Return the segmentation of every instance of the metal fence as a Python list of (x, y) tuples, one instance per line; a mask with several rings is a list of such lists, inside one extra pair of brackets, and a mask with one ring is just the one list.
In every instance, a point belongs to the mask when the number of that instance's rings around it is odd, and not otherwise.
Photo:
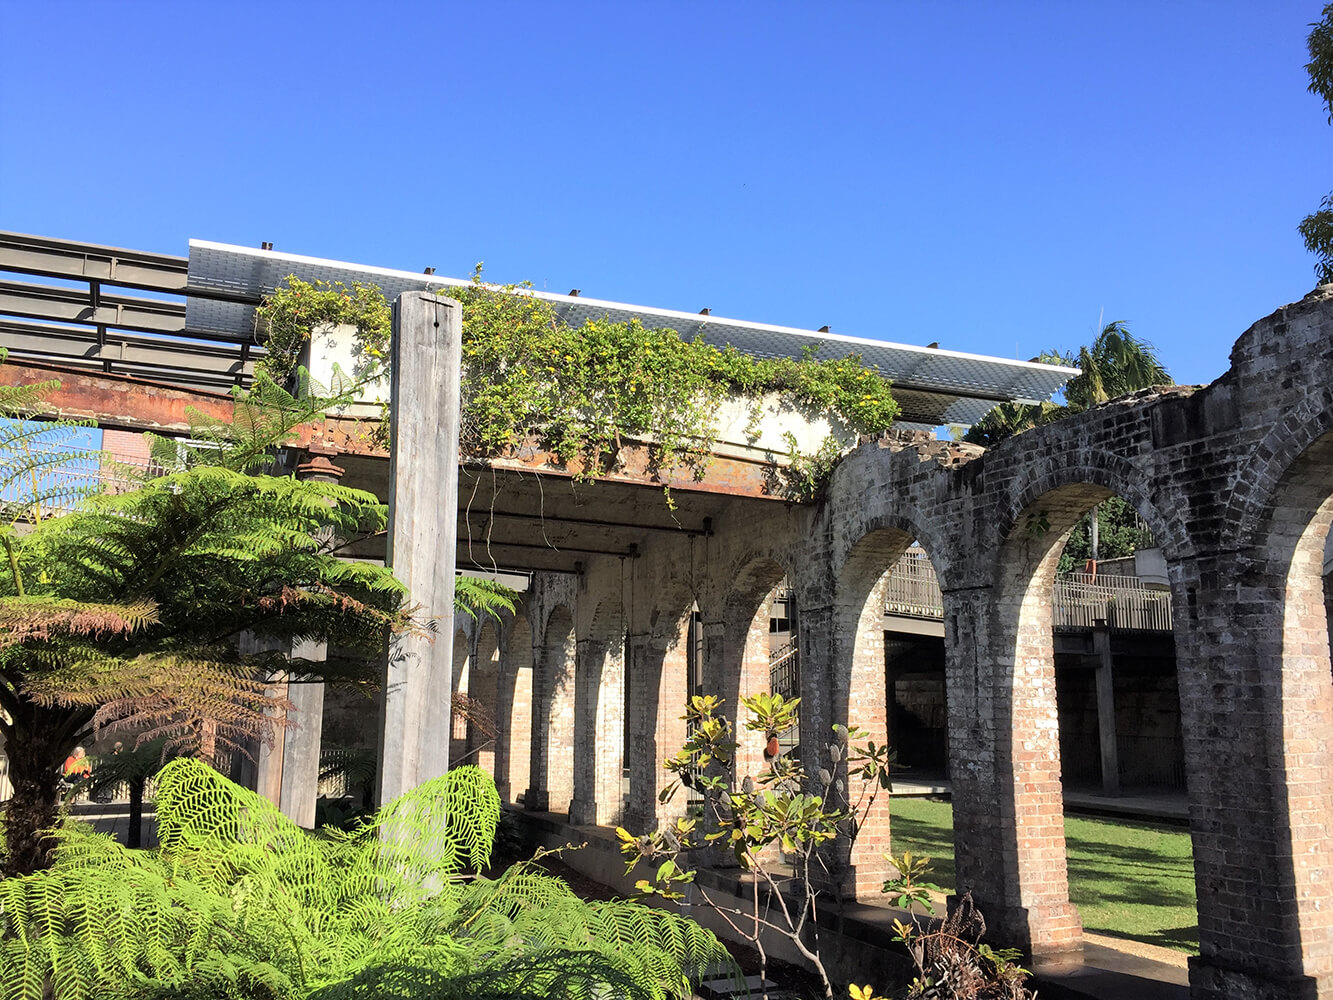
[[(1058, 579), (1054, 586), (1052, 623), (1055, 628), (1091, 628), (1098, 619), (1105, 620), (1110, 627), (1121, 630), (1169, 631), (1172, 627), (1172, 609), (1170, 591), (1149, 588), (1135, 576), (1089, 575), (1079, 571)], [(913, 549), (908, 551), (890, 571), (885, 600), (885, 614), (940, 620), (943, 616), (943, 603), (935, 570), (925, 552)]]
[(22, 520), (38, 519), (69, 512), (81, 499), (96, 493), (117, 493), (132, 489), (145, 479), (165, 474), (169, 470), (145, 459), (119, 457), (103, 451), (68, 445), (37, 441), (31, 448), (18, 444), (13, 445), (7, 455), (0, 457), (0, 462), (21, 464), (31, 471), (8, 483), (0, 492), (0, 501)]

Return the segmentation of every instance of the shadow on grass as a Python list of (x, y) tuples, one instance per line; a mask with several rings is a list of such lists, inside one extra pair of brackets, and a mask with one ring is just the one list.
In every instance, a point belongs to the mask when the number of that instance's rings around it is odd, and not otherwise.
[[(1069, 819), (1066, 831), (1067, 862), (1071, 900), (1078, 907), (1087, 931), (1195, 953), (1198, 945), (1197, 915), (1189, 837), (1177, 828), (1141, 823), (1073, 818)], [(931, 880), (952, 891), (956, 886), (951, 808), (947, 802), (907, 797), (895, 799), (891, 829), (894, 854), (907, 850), (930, 857), (934, 873)]]
[[(956, 870), (951, 826), (903, 812), (915, 813), (921, 804), (913, 803), (892, 815), (891, 823), (892, 852), (899, 855), (908, 850), (919, 856), (929, 856), (933, 873), (926, 878), (951, 891), (956, 888)], [(945, 803), (929, 800), (924, 805), (941, 807), (930, 811), (942, 814), (951, 821), (951, 816)]]

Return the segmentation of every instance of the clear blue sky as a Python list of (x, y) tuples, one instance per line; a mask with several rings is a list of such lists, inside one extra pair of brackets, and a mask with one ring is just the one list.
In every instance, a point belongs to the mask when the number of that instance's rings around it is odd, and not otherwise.
[(1022, 358), (1089, 340), (1102, 310), (1154, 344), (1179, 382), (1207, 382), (1225, 370), (1230, 344), (1253, 321), (1310, 290), (1314, 272), (1294, 227), (1333, 186), (1333, 128), (1306, 87), (1304, 39), (1322, 0), (1296, 2), (503, 4), (0, 2), (0, 228), (183, 254), (190, 236), (386, 266), (464, 275), (481, 259), (490, 277), (605, 298), (879, 338)]

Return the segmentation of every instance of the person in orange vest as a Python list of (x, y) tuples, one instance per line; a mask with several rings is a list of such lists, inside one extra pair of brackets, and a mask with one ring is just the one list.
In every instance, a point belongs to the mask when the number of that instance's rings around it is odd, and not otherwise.
[(91, 774), (91, 760), (88, 758), (84, 747), (76, 746), (70, 755), (66, 759), (63, 766), (63, 776), (67, 782), (72, 783), (86, 777)]

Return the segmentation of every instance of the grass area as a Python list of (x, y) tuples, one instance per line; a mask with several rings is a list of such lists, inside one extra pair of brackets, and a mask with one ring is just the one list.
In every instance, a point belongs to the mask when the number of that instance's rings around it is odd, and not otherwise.
[[(1071, 899), (1079, 909), (1086, 931), (1126, 938), (1197, 954), (1198, 932), (1191, 846), (1188, 834), (1182, 830), (1135, 821), (1066, 817), (1066, 840)], [(892, 838), (895, 855), (905, 850), (931, 857), (936, 881), (949, 889), (956, 888), (952, 828), (952, 808), (949, 803), (925, 798), (897, 796), (893, 800)]]

